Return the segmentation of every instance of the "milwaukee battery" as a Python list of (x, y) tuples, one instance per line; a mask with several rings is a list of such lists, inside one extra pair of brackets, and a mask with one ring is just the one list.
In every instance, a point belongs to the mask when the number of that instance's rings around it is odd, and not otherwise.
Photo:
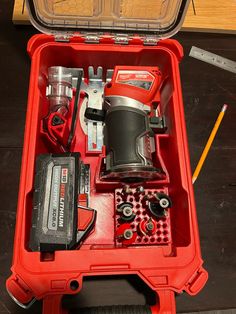
[(51, 252), (57, 250), (65, 250), (73, 248), (76, 244), (77, 228), (77, 203), (78, 189), (79, 173), (80, 153), (68, 153), (60, 155), (47, 154), (38, 156), (36, 163), (36, 169), (34, 189), (33, 209), (32, 226), (29, 246), (32, 251), (44, 251)]

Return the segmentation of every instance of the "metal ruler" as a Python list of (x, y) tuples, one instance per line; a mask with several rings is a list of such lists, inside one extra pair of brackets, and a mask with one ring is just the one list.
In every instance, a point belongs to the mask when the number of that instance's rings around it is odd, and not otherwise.
[(236, 62), (230, 60), (226, 58), (219, 56), (215, 54), (193, 46), (190, 51), (189, 56), (193, 57), (197, 59), (213, 65), (223, 69), (229, 71), (233, 73), (236, 73)]

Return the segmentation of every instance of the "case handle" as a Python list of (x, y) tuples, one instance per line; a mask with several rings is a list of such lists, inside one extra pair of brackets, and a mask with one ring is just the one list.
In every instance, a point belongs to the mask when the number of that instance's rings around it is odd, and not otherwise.
[[(117, 306), (101, 307), (87, 308), (78, 310), (78, 313), (83, 314), (104, 314), (108, 313), (113, 314), (175, 314), (176, 312), (175, 299), (175, 295), (173, 291), (169, 290), (162, 290), (157, 292), (157, 304), (151, 307), (147, 306), (131, 305)], [(44, 297), (43, 304), (43, 314), (70, 314), (67, 310), (62, 308), (61, 301), (62, 295), (55, 295), (51, 296)]]

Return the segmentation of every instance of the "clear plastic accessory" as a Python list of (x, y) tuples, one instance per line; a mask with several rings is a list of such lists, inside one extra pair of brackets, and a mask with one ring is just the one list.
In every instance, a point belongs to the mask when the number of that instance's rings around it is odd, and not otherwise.
[(50, 111), (53, 112), (57, 111), (58, 112), (65, 116), (67, 114), (69, 106), (71, 100), (73, 95), (72, 82), (72, 74), (70, 70), (70, 69), (64, 67), (58, 66), (53, 66), (55, 67), (50, 67), (48, 71), (48, 84), (46, 92), (47, 97), (49, 98), (50, 106)]

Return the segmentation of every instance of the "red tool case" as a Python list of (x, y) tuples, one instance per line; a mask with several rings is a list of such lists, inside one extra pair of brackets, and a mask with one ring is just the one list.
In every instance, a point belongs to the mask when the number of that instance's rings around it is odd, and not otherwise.
[[(64, 16), (53, 10), (51, 1), (33, 0), (28, 3), (34, 25), (48, 34), (51, 28), (51, 35), (41, 34), (32, 37), (28, 44), (28, 52), (32, 61), (31, 70), (27, 113), (16, 224), (12, 273), (6, 284), (9, 293), (17, 303), (28, 308), (34, 299), (43, 299), (43, 313), (67, 313), (61, 306), (62, 296), (66, 294), (77, 294), (83, 288), (83, 278), (88, 276), (113, 275), (137, 275), (157, 293), (157, 305), (150, 308), (152, 313), (175, 313), (175, 294), (184, 291), (192, 295), (197, 294), (207, 281), (208, 276), (202, 265), (198, 232), (198, 227), (191, 176), (180, 81), (179, 64), (183, 56), (183, 49), (177, 41), (167, 38), (175, 33), (180, 26), (188, 5), (188, 1), (152, 1), (148, 2), (136, 0), (110, 1), (80, 1), (82, 6), (92, 5), (93, 11), (82, 17)], [(119, 203), (120, 185), (116, 182), (103, 182), (99, 176), (99, 168), (105, 153), (103, 149), (100, 153), (87, 151), (87, 138), (78, 122), (72, 146), (72, 151), (81, 153), (82, 160), (91, 165), (91, 181), (90, 206), (98, 211), (95, 227), (79, 249), (64, 251), (58, 251), (49, 255), (30, 251), (28, 244), (30, 235), (35, 164), (36, 156), (43, 153), (56, 153), (61, 150), (57, 146), (49, 148), (41, 127), (41, 119), (47, 115), (48, 103), (46, 96), (47, 72), (49, 67), (58, 65), (71, 68), (83, 68), (86, 77), (88, 67), (92, 65), (95, 69), (101, 65), (104, 69), (113, 69), (116, 65), (137, 66), (158, 66), (162, 73), (162, 86), (160, 92), (160, 111), (166, 117), (167, 133), (154, 135), (157, 149), (155, 158), (164, 170), (165, 174), (163, 178), (145, 183), (145, 191), (165, 191), (172, 197), (173, 205), (165, 219), (158, 221), (158, 236), (152, 240), (139, 238), (134, 245), (122, 246), (116, 239), (116, 229), (115, 206)], [(132, 5), (131, 15), (124, 10), (125, 5)], [(145, 214), (140, 208), (139, 214), (141, 220)], [(131, 190), (129, 201), (134, 201)], [(107, 9), (114, 13), (108, 17)], [(145, 14), (153, 15), (148, 20)], [(66, 26), (66, 32), (61, 32)], [(135, 206), (140, 206), (136, 201)]]

